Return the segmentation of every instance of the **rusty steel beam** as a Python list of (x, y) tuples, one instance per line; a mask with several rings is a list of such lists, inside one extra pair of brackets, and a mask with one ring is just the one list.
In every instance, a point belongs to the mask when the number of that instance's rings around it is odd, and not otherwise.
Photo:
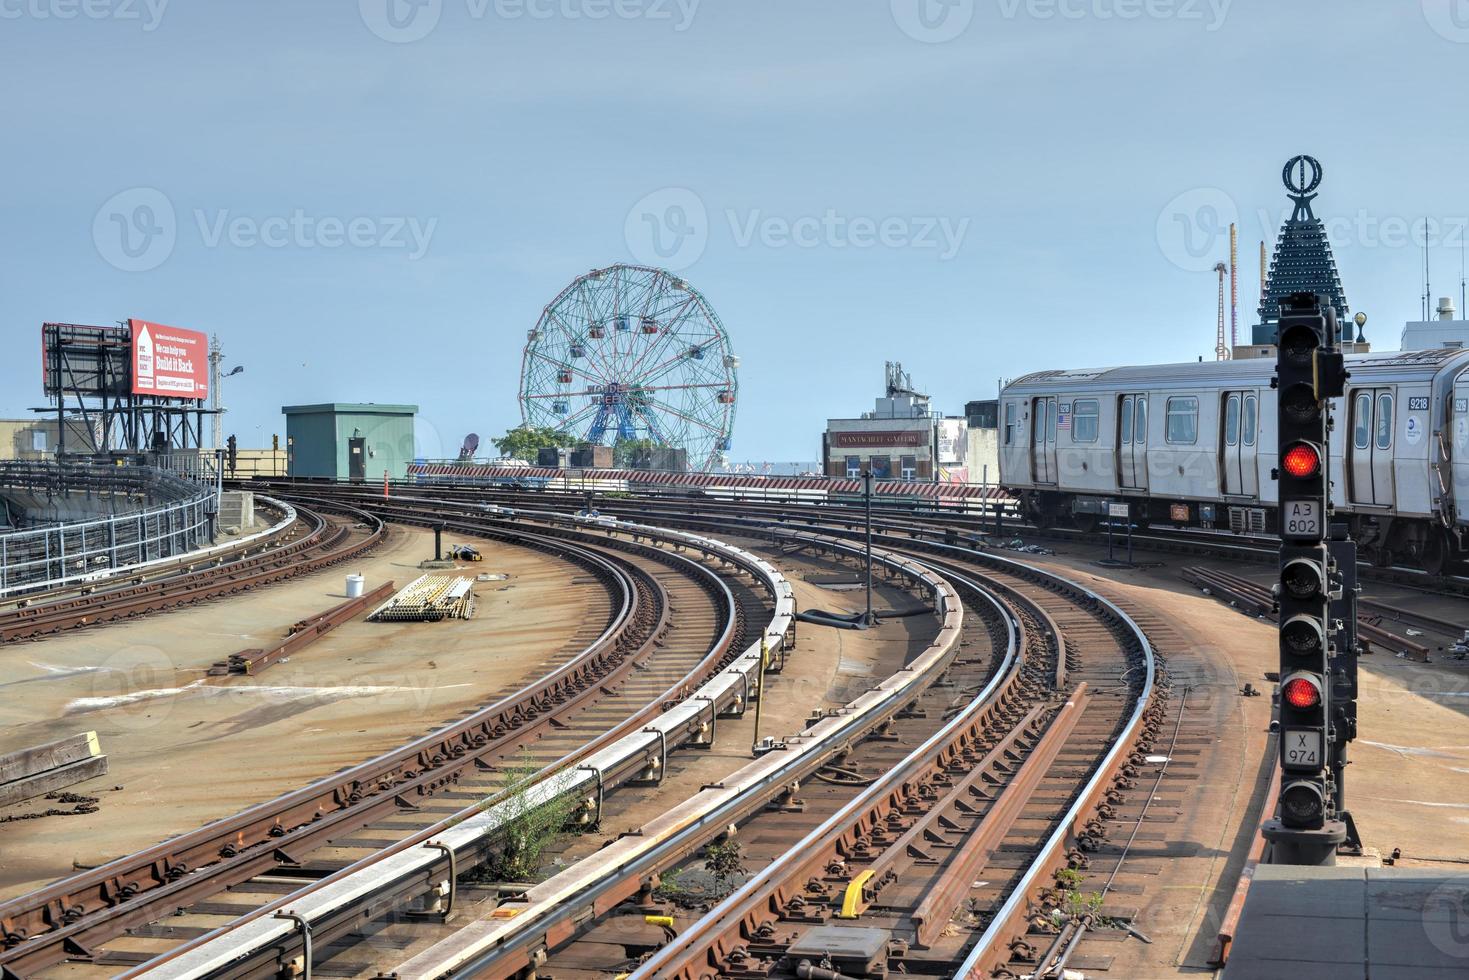
[(945, 869), (913, 914), (919, 945), (931, 948), (969, 892), (975, 875), (991, 858), (1035, 794), (1085, 711), (1090, 697), (1083, 682), (1054, 715), (1040, 742), (1033, 746), (1025, 761), (993, 806), (985, 813), (979, 829), (964, 842), (961, 850)]
[(587, 650), (537, 682), (450, 725), (401, 748), (283, 796), (142, 851), (54, 883), (0, 905), (0, 968), (24, 973), (116, 934), (120, 929), (155, 919), (166, 911), (277, 865), (294, 863), (295, 855), (327, 841), (344, 826), (358, 827), (455, 781), (477, 758), (550, 724), (550, 715), (564, 703), (592, 696), (614, 670), (631, 670), (635, 628), (651, 633), (641, 647), (650, 648), (658, 631), (666, 630), (666, 604), (648, 611), (626, 575), (601, 556), (548, 539), (539, 539), (541, 548), (581, 555), (583, 565), (622, 594), (608, 628)]
[(318, 639), (338, 626), (351, 620), (364, 609), (387, 598), (395, 589), (394, 583), (390, 581), (361, 596), (346, 601), (324, 612), (294, 625), (288, 635), (269, 648), (244, 650), (231, 655), (224, 664), (215, 664), (225, 668), (225, 672), (237, 674), (254, 674), (312, 644)]

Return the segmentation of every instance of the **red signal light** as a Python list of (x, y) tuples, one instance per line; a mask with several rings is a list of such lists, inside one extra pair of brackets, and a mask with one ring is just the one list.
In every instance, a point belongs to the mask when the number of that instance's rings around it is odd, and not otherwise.
[(1288, 449), (1283, 459), (1283, 466), (1287, 474), (1298, 479), (1310, 478), (1318, 474), (1321, 469), (1321, 459), (1319, 451), (1313, 446), (1307, 443), (1297, 443)]
[(1291, 707), (1299, 709), (1307, 709), (1319, 706), (1321, 702), (1321, 691), (1319, 686), (1312, 680), (1306, 677), (1297, 677), (1287, 681), (1282, 690), (1282, 697)]

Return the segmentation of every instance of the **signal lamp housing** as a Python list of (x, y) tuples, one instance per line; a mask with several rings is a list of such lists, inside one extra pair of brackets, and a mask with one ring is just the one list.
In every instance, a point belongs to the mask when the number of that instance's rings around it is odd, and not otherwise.
[(1298, 442), (1288, 448), (1282, 459), (1282, 467), (1289, 476), (1299, 479), (1306, 479), (1319, 475), (1321, 471), (1321, 452), (1316, 446), (1305, 442)]
[(1284, 590), (1293, 598), (1301, 600), (1316, 598), (1326, 598), (1327, 592), (1323, 568), (1319, 563), (1308, 559), (1299, 558), (1289, 561), (1281, 573), (1281, 580)]
[(1287, 679), (1281, 688), (1281, 696), (1284, 703), (1295, 709), (1304, 710), (1318, 707), (1323, 703), (1321, 683), (1313, 677), (1302, 674)]
[(1324, 817), (1325, 809), (1325, 800), (1321, 786), (1312, 781), (1302, 780), (1290, 784), (1284, 787), (1279, 798), (1281, 820), (1287, 827), (1309, 827), (1319, 825)]
[[(1300, 615), (1290, 619), (1281, 628), (1280, 633), (1283, 646), (1292, 654), (1303, 656), (1321, 653), (1325, 648), (1325, 634), (1320, 622), (1312, 616)], [(1297, 707), (1311, 707), (1309, 703)]]

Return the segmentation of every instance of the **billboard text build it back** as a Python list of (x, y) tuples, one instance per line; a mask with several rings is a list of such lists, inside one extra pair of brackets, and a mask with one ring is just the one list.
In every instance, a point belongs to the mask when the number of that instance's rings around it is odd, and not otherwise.
[(130, 319), (133, 358), (132, 393), (184, 399), (205, 399), (208, 394), (208, 339), (202, 332), (172, 327), (138, 319)]

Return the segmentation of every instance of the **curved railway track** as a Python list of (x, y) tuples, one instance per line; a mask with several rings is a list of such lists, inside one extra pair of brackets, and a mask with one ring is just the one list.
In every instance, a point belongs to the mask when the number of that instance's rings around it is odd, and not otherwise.
[[(541, 535), (462, 522), (456, 528), (533, 547), (574, 560), (603, 583), (612, 598), (606, 623), (596, 625), (594, 639), (545, 676), (509, 692), (481, 710), (400, 749), (170, 841), (0, 905), (4, 943), (0, 964), (8, 976), (28, 976), (65, 959), (89, 961), (110, 973), (208, 931), (208, 917), (227, 922), (244, 909), (211, 899), (229, 889), (232, 900), (253, 892), (263, 905), (384, 847), (410, 847), (416, 832), (440, 817), (462, 820), (466, 800), (492, 799), (503, 780), (500, 763), (519, 745), (539, 739), (537, 751), (565, 765), (679, 698), (684, 689), (722, 660), (745, 631), (749, 614), (761, 606), (745, 584), (733, 588), (702, 562), (637, 541), (607, 543), (586, 532), (560, 528)], [(343, 503), (302, 499), (302, 508), (339, 509)], [(390, 517), (417, 524), (425, 515), (401, 512)], [(580, 740), (575, 750), (566, 750), (567, 736)], [(199, 918), (177, 919), (179, 908)]]
[(0, 608), (0, 642), (36, 638), (74, 628), (105, 623), (226, 596), (319, 570), (366, 553), (381, 541), (385, 530), (381, 520), (347, 503), (332, 503), (320, 511), (296, 507), (291, 524), (279, 535), (218, 554), (182, 560), (161, 574), (140, 573), (123, 583), (99, 582), (91, 591), (71, 589), (33, 595)]
[[(396, 965), (397, 976), (513, 975), (556, 958), (565, 945), (614, 921), (623, 900), (639, 895), (645, 907), (658, 875), (720, 835), (733, 817), (781, 847), (754, 855), (764, 868), (758, 877), (643, 963), (608, 963), (607, 970), (637, 968), (637, 976), (829, 976), (832, 966), (792, 959), (806, 934), (846, 913), (865, 918), (899, 941), (883, 944), (881, 964), (921, 975), (983, 975), (1036, 953), (1023, 937), (1030, 912), (1067, 901), (1057, 896), (1055, 871), (1082, 862), (1084, 849), (1104, 835), (1100, 814), (1120, 798), (1115, 783), (1130, 757), (1157, 729), (1157, 668), (1148, 638), (1121, 609), (1076, 583), (1015, 561), (886, 530), (878, 538), (894, 567), (937, 590), (959, 585), (967, 607), (987, 610), (984, 629), (1011, 637), (1003, 656), (955, 658), (956, 635), (936, 668), (871, 728), (822, 737), (832, 742), (794, 781), (809, 788), (809, 777), (840, 761), (837, 771), (874, 773), (865, 787), (837, 787), (796, 818), (792, 806), (765, 807), (793, 797), (792, 770), (761, 771), (761, 760), (669, 814), (675, 826), (609, 845), (576, 882), (576, 868), (510, 898), (510, 917), (466, 940), (458, 933)], [(266, 960), (237, 958), (153, 963), (137, 972), (155, 976), (260, 975), (300, 952), (288, 942), (277, 942)], [(787, 549), (812, 549), (857, 557), (846, 527), (833, 536), (771, 527), (768, 522), (721, 522), (724, 530), (769, 537)], [(416, 510), (427, 520), (453, 519), (458, 501), (393, 501), (382, 508)], [(687, 515), (671, 523), (711, 530), (708, 517)], [(969, 922), (955, 940), (950, 919), (967, 911)], [(698, 814), (683, 810), (711, 792)], [(992, 882), (990, 890), (976, 895), (973, 880)], [(924, 697), (942, 699), (909, 712)]]

